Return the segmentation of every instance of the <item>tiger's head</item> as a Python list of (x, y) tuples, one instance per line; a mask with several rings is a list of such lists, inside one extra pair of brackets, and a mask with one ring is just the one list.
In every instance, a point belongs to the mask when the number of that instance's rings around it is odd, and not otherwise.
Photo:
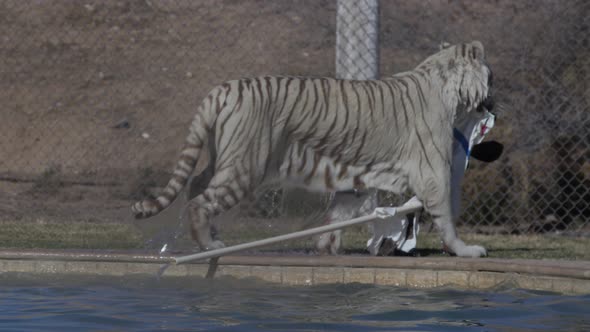
[(451, 110), (456, 111), (455, 116), (459, 116), (463, 112), (469, 113), (475, 111), (482, 114), (485, 110), (492, 111), (494, 102), (490, 94), (492, 83), (492, 72), (485, 60), (484, 48), (481, 42), (475, 41), (468, 43), (452, 45), (446, 43), (440, 44), (440, 51), (430, 56), (415, 69), (427, 71), (434, 79), (438, 80), (441, 88), (440, 93), (444, 104)]

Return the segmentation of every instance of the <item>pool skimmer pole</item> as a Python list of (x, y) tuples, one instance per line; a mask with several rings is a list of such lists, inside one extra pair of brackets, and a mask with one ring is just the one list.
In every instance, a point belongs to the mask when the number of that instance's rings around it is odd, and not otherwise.
[(266, 246), (281, 242), (307, 237), (348, 227), (365, 223), (375, 220), (392, 218), (397, 215), (413, 213), (422, 210), (423, 206), (418, 200), (411, 200), (401, 207), (385, 208), (376, 208), (372, 214), (365, 216), (331, 224), (300, 231), (269, 238), (246, 243), (228, 247), (206, 251), (184, 256), (172, 257), (176, 265), (196, 261), (219, 257), (242, 251)]

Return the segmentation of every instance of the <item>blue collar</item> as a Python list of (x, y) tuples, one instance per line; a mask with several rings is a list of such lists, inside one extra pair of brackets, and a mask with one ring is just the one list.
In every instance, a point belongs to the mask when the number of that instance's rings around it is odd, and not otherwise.
[(467, 157), (471, 156), (470, 155), (469, 143), (463, 134), (458, 129), (454, 128), (453, 131), (453, 135), (456, 140), (461, 144), (461, 146), (465, 152), (466, 156)]

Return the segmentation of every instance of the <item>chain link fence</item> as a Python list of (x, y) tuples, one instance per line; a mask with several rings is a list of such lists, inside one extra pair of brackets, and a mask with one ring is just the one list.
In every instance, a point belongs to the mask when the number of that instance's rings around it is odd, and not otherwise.
[(365, 0), (361, 1), (343, 0), (337, 0), (337, 18), (336, 43), (335, 47), (336, 55), (336, 78), (361, 80), (366, 79), (377, 79), (379, 76), (379, 68), (378, 57), (379, 45), (378, 40), (379, 4), (379, 0)]
[[(307, 76), (380, 77), (411, 68), (437, 49), (441, 42), (483, 41), (495, 77), (496, 99), (500, 102), (496, 126), (487, 139), (500, 140), (505, 146), (504, 156), (492, 165), (472, 161), (464, 181), (463, 214), (459, 225), (467, 232), (513, 234), (555, 232), (590, 235), (590, 47), (589, 43), (590, 3), (583, 1), (381, 1), (358, 1), (353, 13), (345, 1), (253, 1), (201, 1), (113, 0), (76, 2), (61, 0), (37, 2), (1, 0), (0, 13), (0, 221), (54, 221), (131, 222), (130, 205), (167, 181), (197, 105), (212, 86), (233, 78), (272, 74)], [(262, 191), (256, 204), (254, 229), (271, 228), (277, 233), (309, 227), (309, 220), (320, 218), (330, 198), (311, 198), (302, 192)], [(176, 225), (186, 197), (182, 197), (162, 218), (163, 223)], [(248, 224), (245, 206), (230, 218)], [(377, 17), (378, 21), (370, 24), (373, 28), (358, 28)], [(382, 204), (392, 203), (391, 198), (384, 197)], [(357, 57), (376, 52), (365, 60)]]

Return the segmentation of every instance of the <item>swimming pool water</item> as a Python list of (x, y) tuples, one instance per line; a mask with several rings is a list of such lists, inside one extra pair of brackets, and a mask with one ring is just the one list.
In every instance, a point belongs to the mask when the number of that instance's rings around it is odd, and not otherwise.
[(0, 331), (83, 331), (149, 331), (157, 330), (180, 331), (529, 331), (536, 330), (557, 331), (590, 331), (590, 296), (564, 296), (557, 294), (526, 291), (505, 287), (487, 291), (462, 291), (446, 288), (419, 290), (357, 284), (293, 287), (275, 285), (255, 280), (240, 280), (226, 277), (210, 280), (199, 278), (180, 278), (168, 277), (158, 281), (155, 277), (137, 276), (114, 277), (36, 276), (26, 274), (0, 273)]

